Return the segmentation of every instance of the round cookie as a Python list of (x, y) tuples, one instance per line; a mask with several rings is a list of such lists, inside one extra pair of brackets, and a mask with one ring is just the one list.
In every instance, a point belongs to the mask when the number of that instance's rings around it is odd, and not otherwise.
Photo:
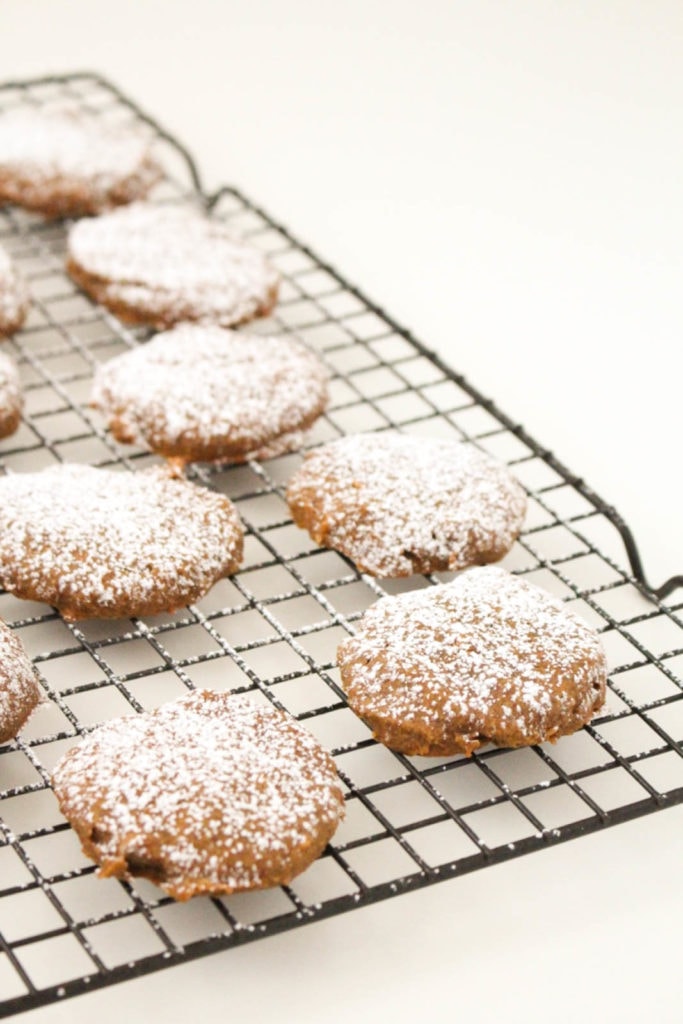
[(95, 213), (145, 197), (161, 175), (161, 169), (151, 155), (149, 142), (137, 131), (107, 125), (94, 116), (75, 110), (47, 110), (20, 108), (0, 116), (0, 200), (11, 202), (50, 217), (78, 216)]
[(235, 571), (241, 561), (243, 530), (230, 499), (156, 468), (137, 473), (119, 472), (82, 465), (58, 465), (36, 473), (13, 474), (0, 479), (0, 585), (18, 597), (45, 602), (59, 609), (67, 621), (92, 617), (114, 618), (147, 615), (174, 609), (200, 599), (217, 580)]
[(0, 743), (5, 743), (17, 734), (41, 699), (41, 692), (38, 686), (35, 670), (18, 636), (4, 623), (0, 621)]
[(343, 816), (344, 800), (334, 763), (315, 738), (289, 716), (269, 705), (257, 706), (247, 698), (222, 692), (198, 691), (151, 712), (114, 721), (101, 726), (61, 760), (54, 772), (52, 783), (63, 813), (79, 835), (85, 854), (98, 862), (100, 877), (145, 877), (159, 885), (174, 898), (182, 901), (199, 894), (225, 894), (286, 884), (321, 854)]
[(295, 524), (307, 530), (318, 544), (336, 549), (351, 558), (360, 570), (382, 578), (465, 568), (502, 559), (519, 535), (526, 509), (526, 495), (504, 465), (467, 444), (455, 441), (424, 439), (388, 432), (346, 436), (311, 452), (289, 482), (286, 495)]
[(488, 742), (504, 747), (517, 747), (553, 741), (582, 727), (605, 702), (606, 660), (596, 632), (546, 592), (498, 567), (472, 568), (448, 584), (382, 599), (365, 613), (359, 624), (357, 635), (340, 643), (337, 658), (349, 705), (371, 726), (377, 739), (392, 749), (410, 755), (443, 756), (471, 753)]
[(23, 279), (16, 270), (10, 256), (4, 248), (0, 245), (0, 341), (3, 335), (10, 335), (19, 329), (24, 322), (28, 311), (29, 296), (27, 288)]
[(209, 325), (183, 324), (138, 348), (117, 357), (97, 368), (91, 404), (102, 410), (115, 437), (122, 442), (142, 441), (152, 450), (170, 458), (191, 461), (240, 461), (281, 440), (287, 450), (294, 432), (307, 429), (326, 407), (328, 374), (317, 356), (293, 338), (250, 335)]
[(0, 352), (0, 439), (13, 434), (19, 426), (23, 404), (23, 397), (16, 365), (11, 358), (4, 353)]
[(276, 302), (280, 278), (260, 251), (233, 238), (225, 225), (186, 207), (135, 203), (129, 207), (75, 224), (69, 233), (67, 269), (76, 282), (98, 302), (106, 306), (124, 321), (136, 324), (146, 324), (162, 329), (183, 320), (232, 326), (269, 313)]

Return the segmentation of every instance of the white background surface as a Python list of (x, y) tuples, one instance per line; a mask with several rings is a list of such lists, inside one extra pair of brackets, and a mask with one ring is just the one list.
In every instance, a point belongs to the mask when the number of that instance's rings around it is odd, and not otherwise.
[[(329, 260), (612, 502), (632, 527), (654, 583), (683, 570), (680, 368), (683, 249), (683, 6), (679, 0), (480, 0), (476, 2), (383, 0), (232, 2), (1, 0), (0, 5), (0, 79), (86, 69), (103, 73), (190, 147), (209, 187), (235, 183)], [(680, 965), (682, 817), (681, 808), (405, 897), (35, 1013), (40, 1021), (149, 1019), (155, 1001), (160, 1019), (277, 1021), (449, 1020), (486, 1013), (507, 1020), (681, 1020), (683, 999)]]

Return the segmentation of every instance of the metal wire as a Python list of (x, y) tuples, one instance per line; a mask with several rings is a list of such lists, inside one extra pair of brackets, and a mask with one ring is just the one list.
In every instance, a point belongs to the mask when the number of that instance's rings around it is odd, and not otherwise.
[[(193, 466), (194, 478), (231, 496), (247, 528), (245, 566), (193, 607), (147, 619), (69, 624), (48, 607), (0, 594), (0, 615), (17, 630), (33, 659), (49, 700), (17, 738), (0, 750), (0, 1017), (352, 909), (599, 829), (683, 801), (683, 606), (644, 597), (645, 582), (634, 540), (616, 512), (536, 441), (268, 215), (233, 188), (205, 195), (195, 163), (185, 149), (115, 88), (95, 75), (81, 74), (1, 86), (0, 107), (70, 101), (112, 123), (132, 120), (148, 130), (168, 175), (154, 197), (160, 201), (196, 200), (269, 255), (284, 277), (282, 298), (272, 318), (250, 329), (294, 333), (322, 355), (332, 375), (332, 406), (313, 430), (311, 445), (357, 430), (396, 428), (415, 435), (460, 437), (508, 462), (529, 493), (530, 511), (524, 533), (504, 564), (563, 598), (601, 631), (611, 665), (609, 699), (600, 719), (552, 747), (480, 751), (471, 758), (413, 759), (382, 749), (345, 703), (335, 665), (335, 648), (369, 604), (381, 595), (443, 582), (448, 574), (381, 582), (360, 574), (343, 556), (319, 549), (291, 523), (284, 497), (284, 485), (301, 458), (298, 454), (238, 467)], [(65, 750), (100, 721), (149, 709), (196, 686), (257, 692), (297, 717), (332, 751), (347, 791), (347, 818), (323, 857), (287, 888), (176, 904), (149, 883), (98, 879), (57, 807), (49, 785), (50, 770)], [(130, 330), (79, 292), (63, 271), (65, 228), (11, 207), (0, 210), (0, 239), (30, 282), (33, 300), (29, 322), (5, 347), (14, 351), (27, 395), (24, 422), (16, 435), (0, 443), (4, 469), (18, 472), (69, 460), (134, 469), (157, 461), (142, 449), (115, 443), (87, 403), (94, 366), (147, 337), (143, 329)], [(627, 546), (632, 573), (623, 568), (620, 533)], [(677, 576), (660, 588), (660, 597), (672, 592), (681, 581)]]

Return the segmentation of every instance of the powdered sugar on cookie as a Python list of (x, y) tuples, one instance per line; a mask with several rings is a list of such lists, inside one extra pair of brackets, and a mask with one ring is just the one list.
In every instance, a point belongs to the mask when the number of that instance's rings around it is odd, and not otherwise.
[(606, 661), (597, 633), (543, 590), (495, 566), (468, 570), (449, 584), (383, 599), (364, 614), (356, 636), (341, 643), (337, 656), (350, 705), (373, 726), (379, 739), (392, 748), (415, 754), (469, 753), (488, 741), (512, 747), (553, 740), (584, 725), (605, 700)]
[(247, 698), (229, 694), (200, 691), (146, 714), (106, 723), (66, 755), (55, 769), (53, 785), (63, 811), (76, 829), (87, 854), (99, 862), (101, 875), (124, 877), (139, 875), (153, 879), (178, 900), (204, 892), (225, 893), (283, 884), (306, 867), (322, 850), (343, 816), (343, 796), (333, 761), (308, 732), (286, 714), (266, 705), (258, 707)]
[(415, 438), (388, 432), (344, 437), (308, 454), (302, 466), (289, 483), (287, 496), (295, 523), (309, 530), (315, 541), (348, 555), (361, 570), (383, 577), (405, 576), (414, 573), (460, 568), (503, 558), (520, 532), (526, 508), (526, 495), (505, 466), (463, 442)]
[(5, 588), (21, 597), (47, 602), (59, 608), (67, 619), (95, 616), (116, 617), (147, 614), (179, 607), (202, 596), (216, 580), (236, 570), (242, 554), (242, 529), (236, 511), (227, 498), (156, 469), (133, 474), (77, 465), (59, 465), (38, 473), (14, 474), (0, 479), (0, 581)]
[(164, 327), (185, 320), (231, 326), (269, 312), (276, 300), (279, 276), (259, 250), (236, 240), (222, 223), (212, 220), (189, 208), (136, 203), (127, 208), (76, 224), (70, 231), (68, 241), (68, 270), (81, 286), (123, 318)]
[(41, 692), (38, 685), (35, 671), (19, 638), (4, 623), (0, 621), (0, 744), (15, 736), (24, 724), (33, 710), (41, 700)]
[(151, 155), (149, 142), (139, 131), (106, 125), (101, 119), (74, 109), (45, 110), (20, 107), (0, 117), (0, 197), (52, 216), (78, 215), (96, 212), (144, 197), (161, 175), (160, 168)]
[(327, 400), (327, 372), (317, 356), (293, 338), (250, 335), (217, 327), (185, 324), (157, 336), (146, 345), (118, 357), (99, 367), (94, 380), (92, 403), (103, 411), (115, 436), (122, 441), (142, 440), (153, 450), (170, 457), (192, 460), (241, 460), (253, 452), (272, 447), (287, 450), (299, 440), (295, 432), (308, 428), (323, 410)]
[(20, 384), (18, 370), (12, 359), (4, 353), (0, 352), (0, 438), (8, 436), (16, 430), (20, 421), (23, 404), (23, 396)]
[(25, 319), (28, 309), (28, 291), (23, 279), (17, 271), (7, 251), (0, 245), (0, 334), (10, 334), (19, 329)]

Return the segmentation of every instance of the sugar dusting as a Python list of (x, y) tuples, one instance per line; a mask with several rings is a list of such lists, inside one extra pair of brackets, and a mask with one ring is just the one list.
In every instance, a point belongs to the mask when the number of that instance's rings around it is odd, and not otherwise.
[(4, 429), (15, 424), (23, 406), (23, 397), (16, 365), (12, 359), (4, 353), (0, 351), (0, 436), (5, 436), (8, 430)]
[(295, 522), (307, 526), (316, 541), (349, 555), (362, 570), (380, 576), (401, 576), (434, 569), (458, 569), (479, 562), (496, 560), (505, 554), (519, 534), (526, 508), (526, 494), (504, 465), (469, 445), (455, 441), (423, 439), (388, 432), (347, 436), (311, 452), (289, 484), (287, 495)]
[(110, 304), (120, 303), (166, 323), (185, 320), (231, 325), (250, 319), (271, 306), (278, 286), (279, 276), (259, 250), (235, 239), (223, 224), (203, 216), (190, 208), (136, 203), (128, 207), (73, 225), (68, 238), (69, 259), (76, 269), (97, 280), (102, 300)]
[(133, 474), (72, 464), (55, 466), (37, 473), (13, 474), (0, 479), (0, 579), (6, 590), (56, 605), (68, 616), (140, 614), (158, 605), (158, 610), (177, 607), (205, 592), (217, 579), (235, 570), (242, 555), (242, 529), (235, 509), (226, 497), (206, 490), (158, 468)]
[(238, 458), (272, 444), (276, 439), (309, 426), (324, 408), (327, 398), (327, 372), (317, 356), (293, 338), (250, 335), (213, 326), (185, 324), (158, 335), (144, 346), (117, 357), (97, 368), (91, 401), (107, 415), (116, 437), (127, 440), (143, 440), (149, 447), (164, 454), (208, 460)]
[[(80, 188), (87, 192), (94, 209), (105, 209), (116, 196), (116, 201), (127, 201), (144, 196), (158, 178), (161, 171), (151, 157), (149, 142), (138, 130), (106, 125), (99, 118), (73, 108), (42, 110), (25, 107), (13, 110), (0, 117), (0, 179), (6, 179), (8, 189), (26, 189), (36, 199), (51, 202), (56, 192)], [(7, 198), (19, 198), (10, 192)]]
[(25, 318), (28, 306), (28, 292), (22, 277), (18, 273), (7, 251), (0, 244), (0, 333), (10, 333), (18, 328)]
[(5, 742), (16, 734), (40, 700), (41, 696), (33, 666), (29, 659), (19, 638), (7, 625), (0, 621), (0, 743)]
[(597, 633), (543, 590), (495, 566), (467, 570), (449, 584), (381, 600), (364, 614), (357, 635), (341, 644), (337, 655), (351, 705), (359, 714), (395, 722), (441, 739), (451, 734), (464, 738), (459, 747), (469, 753), (487, 739), (513, 746), (552, 739), (583, 724), (604, 701), (606, 661)]
[(246, 697), (198, 690), (153, 712), (106, 723), (65, 756), (54, 771), (53, 786), (64, 811), (99, 862), (102, 874), (135, 873), (135, 864), (154, 863), (162, 886), (175, 897), (183, 899), (199, 891), (231, 892), (276, 884), (305, 866), (304, 860), (332, 835), (343, 814), (343, 797), (332, 759), (302, 726), (269, 705), (255, 705)]

